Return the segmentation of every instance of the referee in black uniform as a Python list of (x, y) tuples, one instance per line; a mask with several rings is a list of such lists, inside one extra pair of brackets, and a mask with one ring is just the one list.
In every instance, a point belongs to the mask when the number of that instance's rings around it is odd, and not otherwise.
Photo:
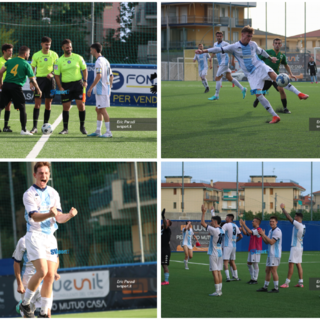
[(161, 282), (161, 285), (169, 285), (169, 271), (168, 267), (169, 265), (171, 252), (170, 245), (171, 231), (170, 227), (172, 223), (169, 219), (165, 219), (165, 209), (163, 209), (162, 214), (163, 224), (161, 227), (161, 264), (164, 270), (164, 275), (165, 281)]

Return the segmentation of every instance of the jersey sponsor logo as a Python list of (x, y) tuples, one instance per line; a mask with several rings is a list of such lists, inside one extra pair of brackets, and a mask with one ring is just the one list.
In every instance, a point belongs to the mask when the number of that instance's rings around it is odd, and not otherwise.
[(48, 59), (46, 58), (44, 58), (44, 61), (48, 61)]

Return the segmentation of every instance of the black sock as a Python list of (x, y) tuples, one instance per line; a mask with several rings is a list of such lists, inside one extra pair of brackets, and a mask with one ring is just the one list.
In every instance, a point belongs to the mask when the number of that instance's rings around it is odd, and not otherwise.
[(287, 107), (287, 99), (285, 98), (286, 99), (281, 99), (282, 105), (283, 103), (283, 108), (286, 109)]
[(10, 111), (5, 110), (4, 121), (5, 119), (4, 127), (7, 127), (8, 125), (9, 120), (10, 116)]
[(69, 111), (63, 111), (63, 123), (64, 129), (68, 129), (69, 115)]
[(27, 115), (25, 111), (25, 108), (21, 109), (20, 107), (20, 117), (21, 127), (23, 131), (26, 131), (26, 127)]
[(79, 111), (80, 126), (83, 127), (85, 122), (86, 113), (85, 109), (84, 111)]
[(44, 118), (44, 123), (48, 123), (49, 122), (51, 110), (49, 110), (45, 109)]
[(34, 108), (33, 113), (33, 127), (36, 128), (37, 128), (38, 121), (39, 115), (39, 113), (40, 109)]

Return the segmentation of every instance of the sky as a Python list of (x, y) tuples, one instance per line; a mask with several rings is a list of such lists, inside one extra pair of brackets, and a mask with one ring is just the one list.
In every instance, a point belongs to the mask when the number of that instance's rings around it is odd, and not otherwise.
[[(267, 31), (275, 34), (285, 35), (285, 1), (267, 1)], [(291, 36), (304, 33), (304, 1), (287, 1), (287, 36)], [(306, 1), (306, 31), (308, 32), (320, 29), (319, 17), (320, 11), (320, 1)], [(257, 1), (257, 7), (249, 9), (249, 17), (252, 18), (252, 27), (264, 31), (266, 30), (266, 1)], [(247, 10), (245, 10), (245, 15), (247, 15)]]
[[(290, 182), (287, 180), (292, 180), (296, 182), (306, 190), (303, 195), (311, 194), (311, 162), (282, 162), (264, 161), (264, 175), (277, 175), (277, 182)], [(226, 162), (188, 162), (184, 161), (184, 174), (191, 176), (196, 180), (201, 180), (209, 182), (212, 178), (213, 182), (222, 181), (236, 182), (236, 161)], [(239, 182), (248, 182), (250, 175), (261, 175), (262, 166), (261, 162), (242, 162), (238, 162), (238, 176)], [(182, 175), (182, 162), (162, 162), (161, 171), (161, 180), (165, 180), (165, 176), (169, 176)], [(313, 188), (312, 192), (320, 191), (320, 162), (313, 162)]]

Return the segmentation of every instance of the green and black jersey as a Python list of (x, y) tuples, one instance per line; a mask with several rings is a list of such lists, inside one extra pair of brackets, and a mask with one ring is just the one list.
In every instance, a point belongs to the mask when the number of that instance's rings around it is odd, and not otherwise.
[(273, 64), (271, 60), (260, 55), (259, 56), (260, 59), (262, 60), (276, 72), (276, 74), (280, 74), (279, 73), (280, 64), (285, 65), (287, 65), (287, 60), (286, 55), (280, 52), (279, 51), (277, 55), (273, 49), (266, 50), (266, 51), (271, 57), (275, 57), (279, 60), (275, 61), (277, 62)]
[(32, 78), (30, 77), (34, 77), (34, 74), (32, 69), (30, 65), (25, 59), (20, 57), (16, 57), (6, 61), (4, 65), (7, 70), (6, 77), (4, 81), (4, 83), (13, 83), (22, 86), (26, 83), (27, 77)]

